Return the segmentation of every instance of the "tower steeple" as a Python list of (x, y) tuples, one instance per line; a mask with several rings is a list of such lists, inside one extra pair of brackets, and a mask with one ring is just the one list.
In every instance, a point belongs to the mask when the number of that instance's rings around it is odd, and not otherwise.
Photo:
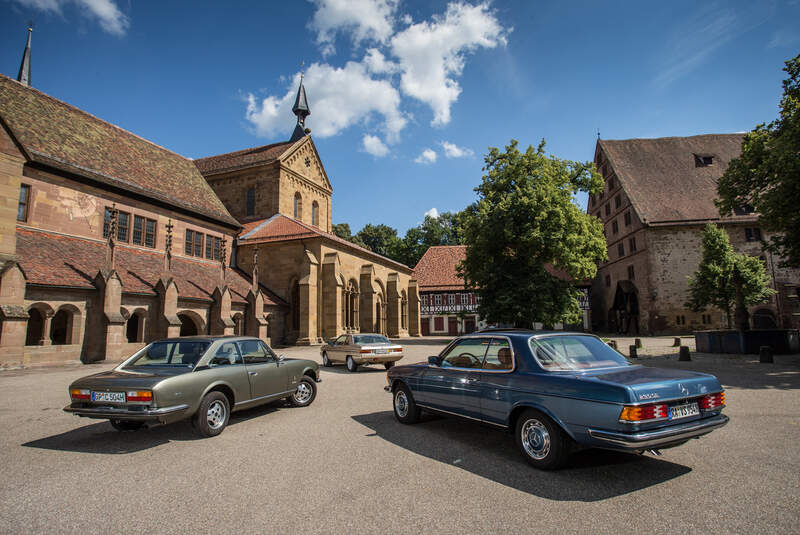
[(304, 74), (301, 74), (301, 78), (295, 102), (292, 108), (293, 113), (297, 116), (297, 124), (290, 140), (293, 142), (298, 140), (306, 135), (305, 122), (306, 117), (311, 114), (308, 104), (305, 89), (303, 83)]
[(31, 37), (33, 29), (33, 24), (31, 23), (28, 28), (28, 33), (26, 46), (23, 55), (19, 71), (17, 80), (26, 86), (30, 86), (31, 72)]

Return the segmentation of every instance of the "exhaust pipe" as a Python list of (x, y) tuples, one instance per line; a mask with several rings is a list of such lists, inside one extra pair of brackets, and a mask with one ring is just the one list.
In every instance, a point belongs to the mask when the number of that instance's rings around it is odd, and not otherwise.
[(662, 456), (662, 453), (657, 449), (650, 449), (646, 451), (654, 456), (658, 457)]

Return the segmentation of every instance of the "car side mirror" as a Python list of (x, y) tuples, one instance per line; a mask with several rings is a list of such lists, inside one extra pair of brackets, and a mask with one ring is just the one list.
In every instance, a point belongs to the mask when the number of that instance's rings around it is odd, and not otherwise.
[(286, 359), (285, 355), (281, 354), (279, 354), (277, 358), (278, 362), (282, 362)]
[(437, 367), (441, 365), (441, 361), (440, 357), (436, 356), (429, 356), (428, 359), (428, 363)]

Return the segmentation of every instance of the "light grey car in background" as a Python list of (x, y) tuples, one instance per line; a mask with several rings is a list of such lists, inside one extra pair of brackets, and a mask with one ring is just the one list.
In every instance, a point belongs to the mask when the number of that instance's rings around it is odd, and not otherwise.
[(391, 341), (381, 334), (369, 333), (362, 334), (343, 334), (323, 345), (320, 350), (324, 366), (329, 367), (336, 363), (344, 362), (349, 372), (356, 372), (361, 365), (375, 363), (382, 363), (387, 370), (393, 366), (395, 362), (403, 358), (403, 347)]

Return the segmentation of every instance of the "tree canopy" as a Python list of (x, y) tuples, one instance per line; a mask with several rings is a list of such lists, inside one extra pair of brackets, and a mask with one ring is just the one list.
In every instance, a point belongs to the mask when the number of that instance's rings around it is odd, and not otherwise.
[(707, 224), (702, 235), (702, 259), (694, 275), (689, 278), (689, 299), (686, 306), (696, 312), (701, 312), (711, 305), (724, 311), (728, 320), (728, 325), (732, 327), (731, 316), (739, 292), (744, 305), (749, 306), (766, 302), (775, 292), (769, 286), (769, 280), (763, 262), (758, 258), (735, 252), (725, 231), (714, 224)]
[[(575, 282), (595, 278), (598, 262), (608, 259), (601, 221), (581, 210), (573, 200), (577, 192), (599, 193), (604, 185), (592, 162), (575, 162), (544, 154), (544, 139), (535, 150), (531, 145), (524, 153), (518, 149), (518, 142), (512, 139), (504, 152), (492, 147), (486, 156), (482, 183), (475, 189), (480, 199), (463, 213), (463, 230), (467, 256), (459, 269), (466, 282), (480, 297), (479, 314), (488, 321), (528, 327), (535, 323), (577, 322), (580, 316)], [(555, 276), (549, 271), (554, 269), (564, 276)]]
[(800, 55), (785, 62), (785, 70), (789, 76), (783, 82), (783, 96), (780, 103), (779, 118), (768, 124), (759, 124), (744, 137), (740, 158), (732, 160), (718, 183), (718, 194), (720, 198), (717, 204), (722, 216), (726, 216), (739, 207), (750, 204), (760, 215), (760, 220), (766, 230), (778, 233), (770, 238), (767, 248), (779, 254), (784, 265), (800, 268), (800, 186)]

